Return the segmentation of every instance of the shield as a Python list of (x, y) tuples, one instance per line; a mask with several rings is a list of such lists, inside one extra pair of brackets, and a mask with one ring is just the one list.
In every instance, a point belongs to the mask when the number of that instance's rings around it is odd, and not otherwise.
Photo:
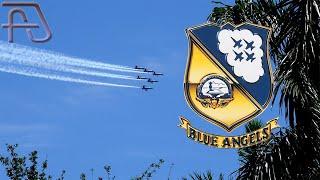
[(229, 132), (235, 128), (255, 117), (266, 108), (271, 98), (273, 87), (272, 75), (269, 57), (269, 53), (268, 41), (270, 32), (269, 28), (247, 23), (236, 26), (228, 23), (222, 26), (218, 26), (214, 24), (206, 24), (187, 29), (187, 33), (189, 41), (189, 56), (185, 75), (184, 86), (185, 96), (188, 103), (193, 110), (208, 121), (215, 124)]

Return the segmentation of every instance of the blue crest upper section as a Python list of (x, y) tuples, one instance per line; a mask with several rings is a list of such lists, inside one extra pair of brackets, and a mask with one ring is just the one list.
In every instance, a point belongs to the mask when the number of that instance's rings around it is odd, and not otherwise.
[[(257, 101), (262, 107), (267, 103), (269, 99), (272, 86), (270, 79), (270, 74), (268, 61), (267, 56), (268, 51), (267, 46), (267, 42), (269, 30), (264, 28), (248, 24), (244, 24), (238, 27), (235, 27), (229, 24), (227, 24), (221, 28), (211, 24), (201, 26), (190, 29), (190, 31), (213, 56), (222, 64), (229, 73), (233, 75), (233, 76)], [(260, 77), (258, 81), (254, 83), (250, 83), (246, 81), (241, 77), (234, 74), (233, 67), (228, 64), (226, 57), (226, 55), (219, 50), (218, 32), (223, 29), (228, 29), (232, 30), (237, 29), (239, 30), (243, 29), (247, 29), (254, 33), (259, 35), (262, 39), (262, 43), (261, 48), (263, 50), (262, 65), (264, 71), (264, 75)], [(235, 51), (236, 59), (238, 60), (242, 60), (242, 54), (237, 54)], [(252, 54), (247, 54), (247, 60), (253, 60)], [(238, 41), (234, 40), (234, 46), (241, 46)], [(252, 48), (252, 43), (251, 45), (249, 41), (246, 48)]]

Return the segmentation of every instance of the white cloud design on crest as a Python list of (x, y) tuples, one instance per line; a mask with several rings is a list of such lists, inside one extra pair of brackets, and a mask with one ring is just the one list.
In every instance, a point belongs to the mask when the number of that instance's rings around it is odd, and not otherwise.
[(219, 43), (218, 46), (220, 51), (225, 54), (228, 64), (233, 67), (234, 74), (239, 77), (241, 77), (246, 81), (250, 83), (254, 83), (258, 81), (260, 77), (264, 75), (264, 70), (262, 66), (262, 58), (264, 54), (261, 48), (262, 42), (262, 38), (258, 35), (253, 33), (247, 29), (237, 30), (223, 29), (218, 34), (218, 39)]

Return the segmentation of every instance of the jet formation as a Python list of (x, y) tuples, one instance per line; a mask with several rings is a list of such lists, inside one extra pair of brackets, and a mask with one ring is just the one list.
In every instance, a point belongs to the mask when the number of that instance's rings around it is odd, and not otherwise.
[[(134, 69), (138, 70), (142, 72), (146, 73), (146, 76), (137, 76), (137, 79), (141, 80), (145, 80), (148, 83), (153, 84), (159, 82), (158, 80), (155, 80), (147, 76), (153, 75), (152, 76), (156, 77), (161, 76), (165, 75), (164, 74), (156, 72), (153, 70), (148, 69), (144, 67), (137, 66), (136, 65)], [(145, 91), (152, 90), (153, 88), (146, 85), (144, 85), (140, 88)]]

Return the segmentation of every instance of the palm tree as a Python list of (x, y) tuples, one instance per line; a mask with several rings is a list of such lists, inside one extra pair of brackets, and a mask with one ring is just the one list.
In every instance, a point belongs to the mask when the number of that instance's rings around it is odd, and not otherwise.
[(212, 22), (220, 24), (227, 22), (232, 22), (236, 24), (243, 22), (249, 22), (266, 26), (273, 28), (270, 42), (272, 58), (276, 66), (276, 70), (274, 74), (275, 80), (275, 93), (279, 98), (281, 107), (285, 109), (285, 116), (291, 127), (275, 134), (270, 142), (266, 144), (262, 144), (256, 152), (255, 157), (247, 160), (238, 171), (238, 179), (320, 179), (320, 102), (319, 98), (320, 86), (320, 19), (319, 0), (258, 0), (254, 1), (246, 0), (236, 0), (235, 6), (231, 6), (216, 2), (223, 5), (220, 7), (214, 8), (208, 19)]
[[(214, 180), (214, 178), (212, 177), (214, 177), (212, 172), (210, 171), (205, 172), (207, 173), (199, 173), (195, 172), (192, 174), (190, 174), (190, 178), (188, 179), (195, 180)], [(224, 178), (223, 174), (220, 174), (218, 178), (216, 179), (219, 180), (224, 180)], [(187, 178), (182, 178), (183, 180), (187, 180)]]
[[(251, 167), (255, 167), (255, 161), (257, 158), (260, 151), (261, 145), (257, 145), (245, 148), (239, 149), (238, 154), (239, 154), (240, 162), (244, 165), (240, 168), (250, 169)], [(252, 120), (254, 121), (250, 121), (245, 127), (246, 131), (246, 133), (249, 133), (257, 130), (263, 127), (263, 125), (261, 121), (257, 120)], [(252, 174), (248, 176), (250, 179), (254, 179), (253, 175)], [(238, 170), (237, 172), (236, 170), (233, 174), (237, 175)]]

